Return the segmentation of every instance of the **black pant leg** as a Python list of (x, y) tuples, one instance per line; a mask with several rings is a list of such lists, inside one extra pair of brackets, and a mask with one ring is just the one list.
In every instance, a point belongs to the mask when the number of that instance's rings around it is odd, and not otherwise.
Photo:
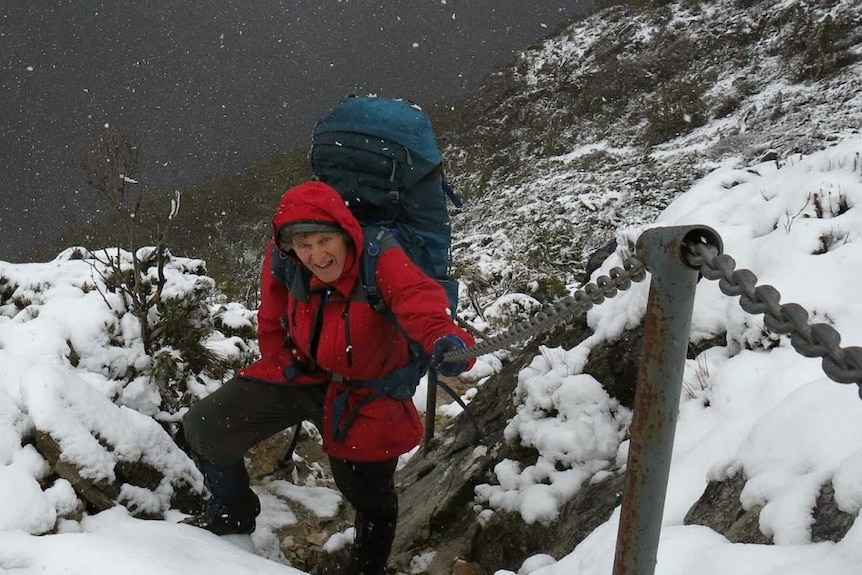
[(308, 419), (320, 428), (325, 390), (323, 385), (303, 386), (294, 386), (275, 384), (239, 377), (235, 377), (224, 384), (216, 391), (192, 405), (182, 420), (182, 425), (188, 447), (196, 457), (214, 465), (223, 466), (241, 463), (244, 455), (253, 446), (276, 433)]
[(355, 529), (355, 541), (350, 575), (383, 575), (385, 571), (395, 534), (398, 512), (398, 500), (394, 482), (394, 475), (397, 463), (397, 458), (379, 462), (359, 462), (329, 458), (336, 485), (356, 511)]

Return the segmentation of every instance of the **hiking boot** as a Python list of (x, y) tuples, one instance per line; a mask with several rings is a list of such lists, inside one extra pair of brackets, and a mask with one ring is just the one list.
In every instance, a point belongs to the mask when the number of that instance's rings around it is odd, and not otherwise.
[(209, 531), (217, 535), (240, 534), (250, 534), (256, 529), (256, 517), (260, 512), (260, 503), (258, 498), (253, 492), (249, 491), (248, 496), (241, 501), (230, 504), (212, 497), (208, 502), (206, 510), (202, 513), (191, 516), (181, 521), (182, 523), (195, 526)]

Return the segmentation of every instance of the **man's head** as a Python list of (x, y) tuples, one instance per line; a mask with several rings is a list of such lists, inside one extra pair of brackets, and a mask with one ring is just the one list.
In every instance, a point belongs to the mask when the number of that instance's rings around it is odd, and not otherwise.
[[(299, 261), (324, 282), (336, 284), (335, 288), (348, 294), (358, 273), (359, 251), (363, 242), (363, 231), (358, 221), (346, 205), (343, 197), (332, 187), (317, 181), (308, 181), (291, 188), (284, 193), (272, 221), (273, 241), (284, 254)], [(308, 242), (310, 236), (300, 236), (311, 233), (329, 235), (326, 242)], [(318, 248), (316, 257), (308, 251), (312, 246)], [(294, 242), (295, 235), (303, 239), (302, 245)], [(329, 241), (334, 234), (336, 241)]]
[(340, 277), (347, 262), (351, 247), (351, 243), (348, 235), (340, 226), (331, 222), (307, 221), (300, 221), (284, 225), (278, 231), (277, 239), (279, 248), (286, 253), (293, 252), (303, 265), (309, 269), (318, 279), (325, 283), (332, 283)]

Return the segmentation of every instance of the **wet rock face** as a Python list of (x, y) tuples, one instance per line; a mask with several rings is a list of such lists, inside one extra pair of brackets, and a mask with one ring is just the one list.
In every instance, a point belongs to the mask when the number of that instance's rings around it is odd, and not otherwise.
[[(461, 416), (449, 425), (439, 425), (430, 449), (421, 449), (397, 475), (401, 505), (398, 531), (390, 564), (408, 573), (412, 558), (432, 552), (436, 555), (425, 573), (454, 573), (456, 564), (475, 573), (493, 573), (502, 568), (516, 572), (526, 559), (540, 553), (559, 559), (570, 553), (586, 536), (609, 519), (621, 502), (626, 475), (610, 467), (604, 479), (586, 485), (562, 507), (559, 517), (551, 523), (526, 524), (520, 514), (500, 511), (480, 518), (475, 505), (474, 487), (481, 483), (493, 482), (493, 467), (503, 459), (515, 460), (526, 466), (536, 462), (536, 451), (504, 441), (502, 431), (516, 410), (512, 398), (520, 369), (532, 359), (538, 345), (573, 347), (590, 333), (584, 322), (575, 321), (526, 346), (524, 352), (481, 386), (468, 409), (485, 432), (481, 444), (476, 444), (468, 418)], [(741, 473), (722, 482), (710, 482), (688, 513), (684, 522), (707, 526), (734, 542), (771, 545), (773, 540), (759, 529), (760, 507), (743, 509), (739, 499), (746, 482)], [(619, 400), (622, 395), (632, 406), (643, 331), (638, 327), (610, 344), (593, 350), (585, 370), (604, 383), (608, 392)], [(812, 513), (811, 541), (841, 541), (856, 518), (838, 510), (830, 483), (823, 486)], [(692, 356), (723, 339), (692, 345)]]
[(608, 394), (615, 398), (624, 406), (630, 409), (634, 407), (635, 393), (638, 371), (640, 365), (643, 336), (643, 328), (642, 324), (635, 329), (625, 333), (616, 341), (593, 350), (583, 371), (593, 376), (597, 381), (601, 382)]
[(567, 554), (594, 529), (606, 521), (619, 502), (624, 476), (613, 472), (603, 480), (586, 486), (578, 495), (562, 507), (560, 515), (555, 522), (526, 524), (520, 514), (498, 511), (480, 521), (475, 506), (475, 486), (493, 481), (493, 467), (503, 459), (518, 461), (523, 467), (535, 463), (538, 454), (535, 450), (504, 441), (503, 430), (517, 409), (512, 399), (517, 383), (517, 374), (535, 355), (538, 345), (572, 347), (590, 333), (584, 322), (573, 322), (527, 345), (524, 352), (481, 386), (468, 409), (483, 432), (481, 442), (476, 442), (469, 418), (462, 415), (447, 426), (439, 426), (429, 449), (420, 449), (397, 474), (400, 502), (399, 528), (393, 548), (391, 565), (407, 572), (413, 558), (430, 553), (435, 553), (425, 573), (493, 573), (500, 569), (517, 570), (526, 558), (541, 552), (559, 558)]

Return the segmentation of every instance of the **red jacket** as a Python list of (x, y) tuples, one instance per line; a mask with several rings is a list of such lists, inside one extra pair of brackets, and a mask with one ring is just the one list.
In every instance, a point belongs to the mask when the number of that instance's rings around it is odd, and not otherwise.
[[(337, 223), (351, 238), (354, 249), (347, 259), (341, 276), (330, 285), (332, 292), (325, 304), (316, 360), (321, 369), (355, 380), (380, 378), (409, 363), (408, 343), (395, 324), (384, 314), (373, 310), (367, 303), (348, 300), (359, 277), (359, 257), (363, 248), (363, 234), (359, 224), (335, 189), (319, 182), (308, 182), (286, 191), (272, 221), (274, 232), (287, 223), (300, 220), (311, 220)], [(449, 304), (443, 288), (417, 268), (401, 248), (385, 250), (377, 259), (376, 276), (381, 296), (404, 330), (431, 355), (436, 338), (454, 333), (471, 346), (475, 340), (452, 321), (447, 311)], [(333, 402), (345, 388), (339, 383), (329, 382), (324, 408), (324, 451), (331, 456), (348, 460), (375, 461), (393, 458), (410, 450), (422, 440), (422, 424), (413, 402), (381, 397), (361, 407), (344, 440), (336, 441), (332, 436)], [(300, 357), (308, 357), (313, 320), (321, 298), (320, 292), (312, 291), (308, 301), (296, 300), (271, 273), (270, 262), (271, 242), (264, 259), (261, 278), (261, 302), (258, 314), (258, 334), (261, 358), (240, 372), (243, 376), (275, 382), (285, 382), (284, 369), (294, 363), (294, 355), (284, 345), (288, 334)], [(366, 387), (350, 391), (345, 412), (374, 391)], [(320, 377), (299, 376), (292, 384), (320, 381)], [(312, 288), (322, 284), (312, 276)]]

